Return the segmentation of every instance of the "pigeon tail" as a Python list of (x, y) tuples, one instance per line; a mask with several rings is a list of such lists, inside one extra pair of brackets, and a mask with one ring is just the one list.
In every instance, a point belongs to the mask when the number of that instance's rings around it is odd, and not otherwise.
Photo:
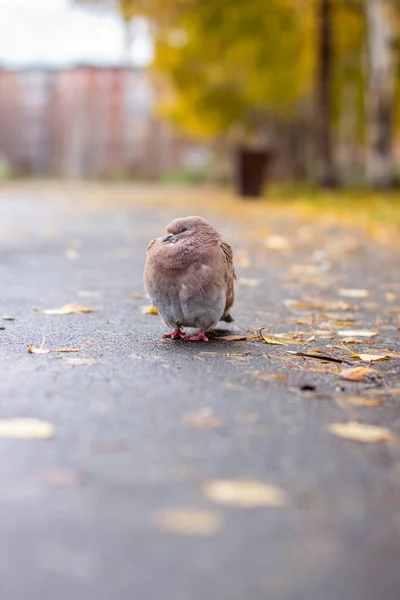
[(221, 317), (221, 321), (228, 323), (230, 323), (234, 322), (234, 318), (233, 318), (230, 313), (226, 314)]

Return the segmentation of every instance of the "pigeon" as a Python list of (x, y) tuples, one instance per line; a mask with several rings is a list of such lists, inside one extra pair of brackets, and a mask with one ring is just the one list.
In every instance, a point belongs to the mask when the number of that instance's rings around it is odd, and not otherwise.
[[(233, 264), (233, 252), (231, 247), (211, 224), (199, 216), (190, 216), (173, 220), (167, 227), (168, 234), (164, 237), (152, 240), (148, 246), (144, 274), (144, 284), (148, 295), (167, 325), (174, 330), (162, 337), (173, 339), (185, 338), (189, 340), (198, 340), (209, 341), (205, 333), (214, 327), (220, 321), (233, 322), (230, 311), (234, 301), (234, 280), (236, 276)], [(186, 327), (199, 329), (198, 333), (188, 336), (181, 330)]]

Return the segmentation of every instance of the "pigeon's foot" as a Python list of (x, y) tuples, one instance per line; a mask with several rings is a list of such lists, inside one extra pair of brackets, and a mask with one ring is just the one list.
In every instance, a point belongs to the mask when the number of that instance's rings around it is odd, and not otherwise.
[(200, 331), (200, 332), (187, 338), (188, 340), (193, 341), (204, 341), (208, 342), (209, 341), (204, 332), (202, 331)]
[(184, 333), (178, 329), (177, 329), (172, 332), (167, 334), (163, 334), (163, 338), (171, 339), (175, 339), (186, 338), (185, 333)]

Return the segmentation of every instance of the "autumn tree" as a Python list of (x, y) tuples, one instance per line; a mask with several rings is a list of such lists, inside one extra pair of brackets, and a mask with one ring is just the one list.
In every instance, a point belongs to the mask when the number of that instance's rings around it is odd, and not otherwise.
[(398, 61), (398, 45), (399, 6), (397, 0), (366, 0), (366, 10), (368, 29), (368, 73), (367, 96), (367, 137), (368, 143), (367, 170), (368, 180), (373, 187), (380, 188), (390, 187), (394, 181), (394, 169), (392, 149), (393, 143), (395, 96), (395, 91)]

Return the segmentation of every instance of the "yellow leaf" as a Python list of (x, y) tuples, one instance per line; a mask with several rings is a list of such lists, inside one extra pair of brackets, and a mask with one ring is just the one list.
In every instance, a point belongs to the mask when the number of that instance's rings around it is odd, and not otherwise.
[(362, 442), (367, 443), (376, 443), (390, 440), (393, 438), (393, 434), (387, 429), (382, 427), (363, 424), (354, 421), (350, 421), (347, 423), (335, 423), (328, 425), (328, 430), (335, 435), (340, 437)]
[(369, 337), (374, 337), (379, 334), (378, 333), (377, 331), (367, 330), (340, 330), (336, 333), (341, 336), (350, 337), (364, 337), (371, 338)]
[(373, 395), (384, 396), (395, 396), (400, 395), (400, 388), (385, 388), (387, 389), (377, 390), (372, 390)]
[(84, 472), (69, 468), (51, 467), (47, 467), (39, 470), (35, 473), (35, 479), (41, 483), (46, 485), (66, 487), (81, 485), (84, 481)]
[(45, 348), (37, 347), (33, 346), (35, 345), (30, 345), (28, 348), (28, 353), (35, 354), (46, 354), (50, 352), (50, 350)]
[(354, 406), (366, 406), (370, 407), (383, 406), (383, 401), (379, 400), (372, 399), (359, 396), (348, 396), (346, 397), (340, 397), (336, 399), (340, 403), (348, 404)]
[(162, 531), (168, 533), (172, 533), (188, 535), (211, 536), (221, 529), (222, 520), (220, 515), (214, 511), (186, 508), (181, 509), (169, 509), (158, 511), (154, 516), (153, 521), (153, 525), (156, 530)]
[(391, 358), (389, 355), (385, 354), (380, 355), (370, 354), (365, 354), (359, 353), (361, 354), (356, 353), (358, 354), (352, 354), (352, 358), (355, 358), (365, 362), (373, 362), (387, 360)]
[[(272, 337), (273, 336), (267, 337), (261, 334), (261, 336), (265, 343), (273, 345), (281, 345), (285, 346), (289, 344), (282, 341)], [(293, 343), (292, 341), (288, 343)]]
[(285, 492), (280, 488), (272, 485), (257, 481), (247, 480), (216, 480), (208, 482), (203, 485), (203, 493), (209, 499), (215, 502), (225, 505), (236, 506), (245, 508), (250, 507), (256, 507), (269, 506), (280, 507), (285, 505), (287, 501)]
[(45, 309), (40, 311), (44, 314), (51, 315), (65, 315), (70, 314), (89, 313), (94, 312), (94, 309), (88, 308), (75, 303), (64, 304), (61, 308), (55, 309)]
[(238, 284), (244, 286), (249, 287), (253, 287), (251, 288), (257, 287), (260, 283), (261, 282), (257, 279), (255, 279), (239, 277), (237, 281)]
[(155, 307), (150, 305), (148, 306), (144, 306), (140, 307), (140, 310), (142, 314), (150, 314), (157, 315), (158, 313), (158, 309)]
[(340, 378), (345, 380), (358, 382), (362, 381), (370, 374), (374, 372), (374, 369), (365, 367), (352, 367), (344, 370), (340, 372)]
[(218, 428), (221, 424), (219, 419), (213, 409), (209, 408), (204, 408), (199, 411), (195, 413), (190, 413), (184, 416), (182, 422), (186, 425), (197, 428), (203, 428), (207, 429), (212, 428)]
[(340, 296), (354, 298), (365, 298), (369, 296), (370, 294), (369, 290), (365, 289), (347, 289), (341, 288), (337, 291)]
[(80, 290), (76, 293), (81, 297), (100, 297), (101, 295), (101, 293), (97, 291), (92, 291)]
[(265, 380), (286, 380), (286, 375), (271, 373), (256, 371), (252, 372), (249, 372), (258, 379)]
[(0, 438), (40, 439), (46, 439), (53, 438), (55, 434), (54, 426), (48, 422), (33, 418), (12, 418), (8, 419), (0, 419)]
[(284, 252), (291, 250), (291, 244), (289, 238), (281, 235), (271, 235), (264, 239), (264, 245), (270, 250)]
[(10, 316), (6, 315), (2, 317), (3, 320), (8, 321), (14, 321), (15, 319), (15, 317)]
[(251, 262), (249, 257), (245, 251), (244, 250), (240, 250), (240, 251), (235, 252), (235, 256), (234, 261), (236, 266), (243, 268), (247, 268), (251, 266)]

